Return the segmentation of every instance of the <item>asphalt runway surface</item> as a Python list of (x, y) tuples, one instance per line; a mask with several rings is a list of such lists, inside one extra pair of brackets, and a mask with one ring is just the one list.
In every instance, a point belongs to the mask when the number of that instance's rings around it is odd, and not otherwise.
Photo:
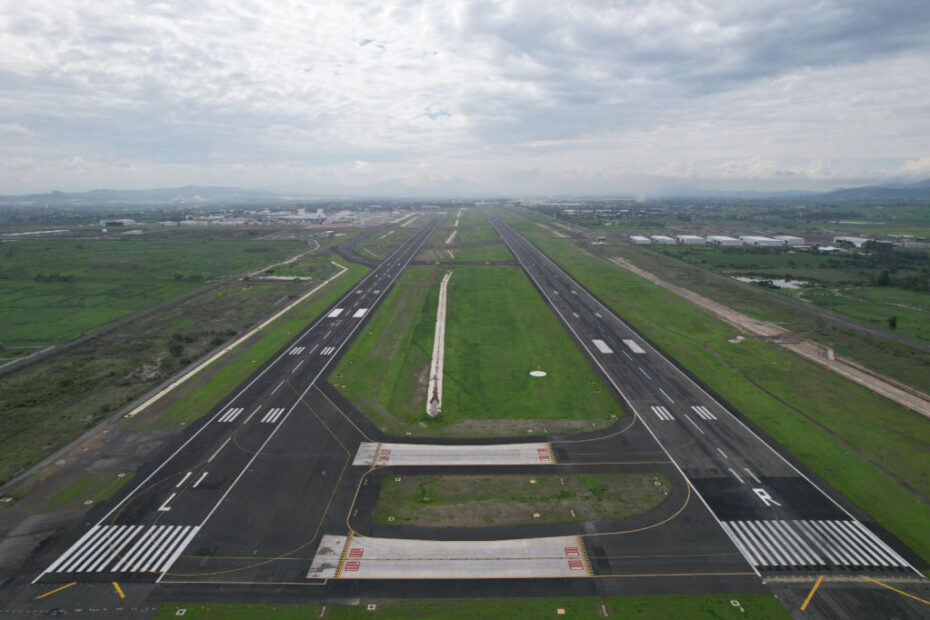
[[(143, 600), (338, 601), (361, 597), (496, 596), (647, 593), (768, 592), (763, 580), (804, 578), (824, 574), (840, 578), (917, 579), (916, 558), (904, 545), (868, 521), (758, 435), (747, 423), (692, 379), (505, 223), (490, 214), (489, 219), (549, 304), (626, 409), (634, 411), (607, 430), (554, 437), (441, 440), (386, 436), (325, 381), (325, 376), (441, 220), (433, 218), (184, 435), (182, 443), (161, 454), (127, 491), (91, 512), (88, 518), (41, 550), (16, 586), (29, 595), (71, 582), (86, 584), (55, 595), (64, 605), (85, 604), (101, 590), (92, 585), (119, 581)], [(672, 481), (672, 493), (657, 509), (628, 519), (502, 527), (436, 528), (374, 524), (372, 514), (380, 482), (386, 475), (427, 474), (599, 473), (661, 471)], [(580, 550), (563, 559), (573, 567), (583, 555), (585, 578), (504, 579), (488, 571), (488, 578), (454, 579), (443, 576), (444, 557), (421, 557), (437, 568), (431, 578), (405, 576), (402, 568), (371, 572), (378, 579), (352, 579), (352, 570), (362, 573), (375, 558), (359, 556), (348, 542), (331, 578), (307, 578), (324, 536), (375, 538), (374, 547), (388, 548), (392, 539), (452, 541), (480, 557), (482, 541), (564, 536), (578, 536)], [(361, 445), (390, 443), (472, 445), (547, 442), (551, 463), (532, 465), (352, 465)]]

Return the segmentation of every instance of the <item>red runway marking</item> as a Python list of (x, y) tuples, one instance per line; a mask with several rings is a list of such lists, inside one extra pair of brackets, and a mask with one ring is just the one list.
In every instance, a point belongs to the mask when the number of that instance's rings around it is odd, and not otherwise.
[(360, 567), (360, 561), (347, 561), (344, 568), (344, 572), (357, 572)]
[(580, 555), (579, 548), (577, 547), (565, 547), (564, 549), (566, 557), (567, 556), (578, 556)]
[(349, 554), (349, 558), (362, 558), (364, 552), (364, 548), (351, 548)]
[(584, 570), (583, 564), (581, 560), (569, 560), (568, 563), (570, 570)]

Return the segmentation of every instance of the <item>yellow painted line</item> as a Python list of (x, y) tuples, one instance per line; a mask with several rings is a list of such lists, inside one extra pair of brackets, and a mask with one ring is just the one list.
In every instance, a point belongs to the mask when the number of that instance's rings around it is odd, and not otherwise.
[(819, 587), (824, 578), (824, 575), (819, 576), (800, 608), (802, 611), (806, 610), (816, 591)]
[(58, 592), (76, 585), (77, 582), (73, 582), (66, 584), (55, 589), (40, 595), (36, 597), (36, 600), (42, 599)]
[(340, 558), (335, 577), (337, 580), (341, 577), (345, 564), (350, 547), (351, 547), (354, 536), (354, 531), (349, 531), (345, 544), (343, 551)]
[(125, 595), (123, 591), (118, 583), (114, 581), (112, 584), (115, 590), (121, 599), (126, 599)]
[(582, 536), (575, 536), (581, 556), (582, 562), (583, 560), (586, 575), (590, 577), (594, 574), (590, 562), (584, 543)]
[(874, 583), (900, 594), (907, 597), (928, 605), (930, 605), (930, 601), (923, 599), (898, 589), (872, 578), (863, 575), (862, 577), (863, 579)]
[(555, 454), (552, 448), (551, 443), (546, 443), (547, 452), (548, 452), (550, 459), (550, 464), (556, 464), (556, 459)]

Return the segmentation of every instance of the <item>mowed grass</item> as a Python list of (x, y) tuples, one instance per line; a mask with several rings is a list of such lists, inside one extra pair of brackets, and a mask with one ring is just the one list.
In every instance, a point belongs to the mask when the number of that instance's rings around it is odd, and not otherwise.
[(66, 488), (48, 497), (47, 506), (50, 511), (58, 511), (70, 509), (79, 509), (91, 504), (96, 504), (113, 495), (135, 476), (134, 472), (119, 473), (107, 472), (87, 472)]
[[(445, 345), (442, 414), (430, 420), (425, 413), (429, 367), (432, 351), (439, 283), (446, 269), (413, 266), (406, 271), (371, 321), (328, 379), (381, 427), (391, 433), (414, 432), (421, 434), (492, 434), (496, 432), (534, 429), (575, 428), (605, 425), (623, 413), (523, 272), (514, 267), (456, 267), (449, 284)], [(540, 368), (549, 374), (544, 378), (532, 378), (528, 372)]]
[[(753, 338), (738, 346), (726, 341), (736, 333), (725, 323), (664, 289), (576, 248), (568, 241), (537, 237), (533, 242), (609, 306), (709, 386), (845, 496), (926, 559), (930, 559), (930, 428), (930, 421), (777, 346)], [(503, 215), (531, 239), (539, 228), (510, 211)]]
[[(757, 620), (779, 620), (791, 618), (775, 597), (767, 594), (731, 594), (705, 595), (652, 595), (593, 597), (487, 598), (440, 600), (366, 600), (354, 606), (327, 605), (324, 618), (347, 620), (359, 618), (385, 620), (428, 619), (444, 620), (452, 618), (459, 620), (510, 620), (528, 618), (571, 618), (589, 619), (604, 618), (602, 605), (607, 608), (612, 617), (633, 620), (675, 619), (690, 620), (738, 618)], [(166, 603), (155, 616), (155, 620), (168, 620), (178, 617), (178, 610), (185, 609), (183, 617), (188, 620), (243, 620), (257, 618), (279, 620), (299, 620), (321, 617), (322, 605), (308, 605), (210, 603)], [(732, 606), (731, 600), (738, 600), (740, 607)], [(368, 610), (369, 604), (375, 604), (375, 610)]]
[(354, 263), (349, 263), (347, 271), (326, 286), (309, 300), (293, 309), (229, 353), (170, 394), (160, 403), (156, 403), (157, 413), (153, 418), (146, 417), (148, 430), (191, 423), (215, 407), (262, 364), (280, 350), (299, 331), (304, 328), (363, 277), (369, 269)]
[(664, 474), (655, 473), (622, 473), (608, 474), (475, 476), (467, 475), (389, 477), (383, 479), (374, 516), (375, 522), (384, 524), (451, 527), (516, 525), (531, 523), (569, 522), (623, 518), (648, 512), (663, 502), (670, 492), (670, 482)]
[(41, 240), (4, 243), (0, 249), (0, 304), (4, 319), (0, 324), (0, 341), (6, 346), (34, 343), (38, 345), (63, 343), (124, 316), (202, 287), (207, 281), (279, 261), (297, 252), (304, 244), (292, 241), (282, 241), (185, 239), (184, 234), (173, 240)]

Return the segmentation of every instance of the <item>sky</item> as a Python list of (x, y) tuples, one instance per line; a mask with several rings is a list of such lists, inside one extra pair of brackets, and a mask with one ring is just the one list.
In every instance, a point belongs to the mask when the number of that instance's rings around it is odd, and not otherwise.
[(663, 188), (682, 186), (730, 189), (822, 189), (879, 182), (906, 182), (930, 178), (930, 3), (925, 0), (580, 1), (568, 0), (309, 1), (191, 0), (160, 2), (121, 0), (0, 0), (0, 194), (103, 188), (134, 189), (200, 184), (319, 194), (430, 193), (440, 195), (648, 194)]

